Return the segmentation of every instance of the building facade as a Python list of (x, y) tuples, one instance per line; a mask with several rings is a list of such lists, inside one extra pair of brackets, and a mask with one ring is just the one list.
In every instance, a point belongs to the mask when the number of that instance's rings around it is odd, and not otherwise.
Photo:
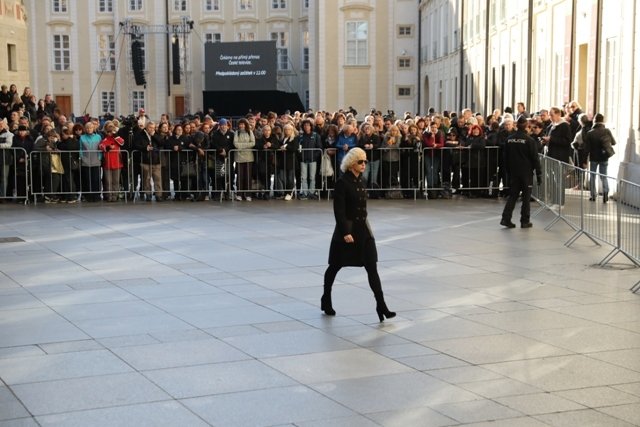
[(331, 110), (352, 107), (361, 113), (368, 112), (373, 107), (381, 110), (416, 111), (417, 106), (418, 46), (418, 35), (417, 2), (413, 0), (329, 0), (325, 1), (312, 1), (309, 19), (312, 36), (309, 79), (310, 107), (314, 109)]
[(584, 111), (590, 114), (603, 113), (618, 142), (615, 156), (610, 159), (609, 174), (640, 183), (640, 147), (637, 131), (640, 127), (640, 32), (640, 7), (634, 0), (617, 0), (605, 3), (601, 0), (532, 0), (515, 2), (504, 0), (422, 0), (420, 4), (421, 48), (420, 79), (422, 86), (420, 111), (432, 107), (440, 111), (467, 108), (486, 114), (496, 108), (515, 107), (516, 102), (524, 102), (528, 111), (533, 112), (575, 100), (581, 104)]
[(21, 0), (0, 0), (0, 44), (6, 52), (0, 56), (0, 82), (5, 85), (16, 84), (19, 89), (30, 85), (29, 70), (29, 52), (27, 22), (27, 16)]
[[(297, 92), (304, 103), (308, 93), (309, 41), (308, 20), (309, 0), (25, 0), (29, 18), (32, 80), (31, 85), (38, 96), (51, 93), (64, 113), (100, 115), (107, 113), (126, 115), (144, 107), (151, 118), (166, 112), (177, 116), (201, 110), (204, 81), (204, 43), (209, 42), (276, 40), (278, 60), (277, 90)], [(132, 29), (136, 30), (136, 37), (142, 44), (142, 64), (146, 85), (136, 85), (131, 56)], [(179, 39), (181, 74), (180, 84), (173, 84), (172, 73), (173, 65), (171, 45), (176, 35)], [(175, 35), (173, 29), (187, 22), (190, 31)]]

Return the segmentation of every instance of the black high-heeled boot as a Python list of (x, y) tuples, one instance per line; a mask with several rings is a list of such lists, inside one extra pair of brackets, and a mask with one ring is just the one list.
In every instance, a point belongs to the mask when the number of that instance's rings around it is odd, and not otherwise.
[(321, 310), (327, 315), (331, 316), (335, 316), (336, 314), (335, 310), (333, 309), (332, 304), (331, 295), (329, 294), (324, 294), (321, 298)]
[(384, 301), (381, 301), (383, 302), (377, 304), (376, 309), (377, 314), (380, 322), (383, 322), (385, 318), (389, 319), (395, 317), (396, 313), (389, 310), (386, 305)]
[(604, 192), (603, 195), (603, 203), (607, 203), (608, 199), (608, 192)]

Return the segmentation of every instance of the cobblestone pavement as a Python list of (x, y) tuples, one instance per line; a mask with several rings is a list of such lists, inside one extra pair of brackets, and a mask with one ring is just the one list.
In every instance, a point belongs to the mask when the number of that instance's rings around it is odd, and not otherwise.
[(105, 204), (20, 206), (0, 204), (0, 237), (16, 237), (0, 244), (0, 426), (380, 426), (640, 426), (640, 296), (628, 292), (640, 275), (623, 257), (607, 268), (594, 267), (610, 250), (581, 237), (570, 249), (562, 245), (574, 232), (562, 222), (544, 232), (552, 217), (545, 213), (535, 216), (533, 229), (504, 229), (498, 225), (502, 201), (474, 200), (370, 201), (370, 220), (377, 239), (383, 285), (389, 306), (399, 316), (379, 324), (364, 269), (342, 269), (334, 289), (335, 317), (324, 316), (318, 308), (333, 222), (331, 202), (304, 201)]

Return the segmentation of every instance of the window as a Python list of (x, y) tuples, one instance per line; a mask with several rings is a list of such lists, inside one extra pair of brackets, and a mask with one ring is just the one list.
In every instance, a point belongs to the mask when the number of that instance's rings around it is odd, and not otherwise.
[(143, 91), (132, 91), (132, 111), (138, 112), (140, 108), (145, 108), (145, 92)]
[(238, 0), (238, 9), (241, 11), (252, 11), (254, 8), (254, 4), (253, 0)]
[(309, 31), (307, 30), (303, 32), (303, 50), (302, 54), (303, 60), (303, 64), (302, 69), (305, 70), (309, 70)]
[(411, 59), (406, 57), (402, 57), (398, 59), (398, 67), (401, 69), (410, 69), (411, 67)]
[(401, 37), (408, 37), (412, 35), (412, 26), (409, 25), (409, 26), (402, 25), (398, 27), (398, 36)]
[(255, 33), (251, 32), (238, 32), (236, 35), (236, 41), (254, 41), (255, 39)]
[(187, 0), (174, 0), (173, 4), (173, 8), (174, 12), (186, 12), (187, 10)]
[(110, 113), (115, 113), (115, 92), (110, 91), (108, 92), (103, 91), (101, 94), (101, 110), (103, 114)]
[(57, 34), (53, 36), (53, 58), (54, 62), (53, 67), (54, 71), (70, 71), (70, 50), (69, 35), (63, 35)]
[(411, 95), (411, 88), (409, 87), (398, 87), (398, 97), (410, 97)]
[(368, 65), (368, 23), (364, 21), (352, 21), (346, 23), (346, 65)]
[(7, 57), (8, 71), (17, 71), (17, 54), (16, 45), (14, 44), (7, 44)]
[(99, 34), (98, 37), (98, 45), (99, 67), (100, 70), (109, 71), (114, 71), (116, 66), (115, 61), (115, 43), (114, 36), (109, 34)]
[[(139, 35), (136, 39), (140, 44), (141, 54), (142, 52), (141, 59), (141, 68), (142, 70), (146, 70), (146, 46), (145, 39), (144, 35)], [(131, 58), (131, 45), (132, 44), (128, 43), (129, 54), (129, 58)], [(132, 63), (130, 60), (130, 68), (132, 71)]]
[(219, 11), (220, 9), (220, 0), (206, 0), (205, 3), (205, 11), (209, 12), (212, 11)]
[(272, 0), (272, 9), (286, 9), (287, 5), (287, 1), (285, 0)]
[(308, 0), (302, 0), (303, 9), (307, 10), (308, 8), (309, 10), (309, 5), (310, 1)]
[(68, 11), (68, 7), (67, 0), (52, 0), (52, 9), (54, 13), (65, 13)]
[(143, 0), (129, 0), (129, 11), (141, 11), (143, 6)]
[(204, 33), (204, 39), (205, 43), (218, 43), (222, 41), (221, 38), (221, 33)]
[(271, 40), (276, 40), (278, 71), (289, 70), (288, 45), (288, 32), (271, 32)]
[(99, 0), (99, 12), (104, 13), (108, 12), (109, 13), (113, 12), (113, 0)]

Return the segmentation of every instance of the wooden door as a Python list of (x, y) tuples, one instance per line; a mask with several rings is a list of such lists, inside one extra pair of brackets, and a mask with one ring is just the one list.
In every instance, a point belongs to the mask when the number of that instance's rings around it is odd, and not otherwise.
[(175, 96), (174, 98), (175, 116), (176, 118), (181, 117), (184, 115), (185, 111), (184, 105), (185, 99), (184, 101), (184, 96)]
[(61, 111), (68, 119), (73, 112), (72, 101), (72, 97), (68, 95), (56, 95), (55, 100), (57, 106)]

